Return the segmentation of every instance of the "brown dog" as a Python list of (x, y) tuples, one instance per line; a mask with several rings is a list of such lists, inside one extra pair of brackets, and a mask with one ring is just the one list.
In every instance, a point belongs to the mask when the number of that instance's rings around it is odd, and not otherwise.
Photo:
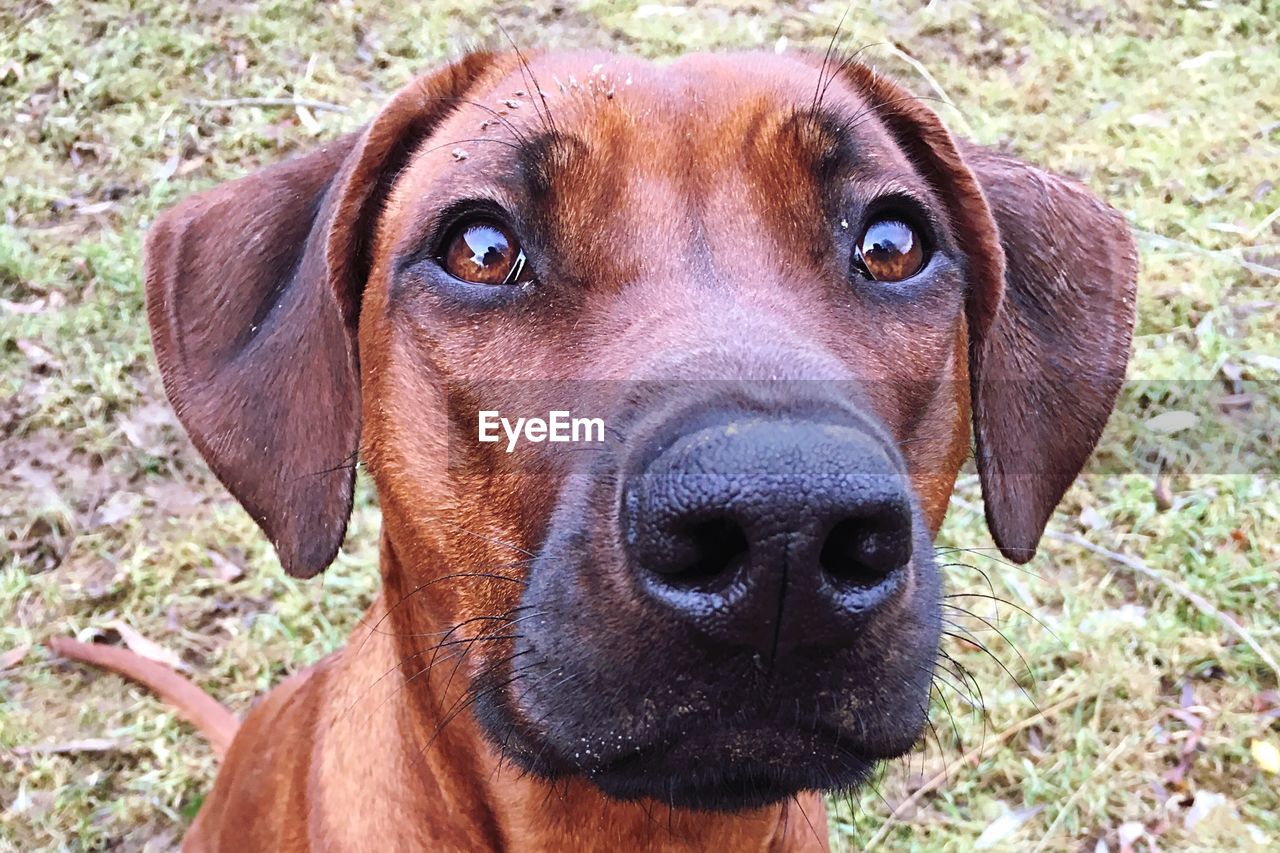
[[(512, 56), (475, 53), (406, 87), (361, 133), (189, 200), (157, 221), (147, 245), (148, 312), (167, 393), (208, 464), (268, 534), (289, 574), (305, 578), (326, 569), (344, 539), (358, 450), (376, 483), (383, 513), (382, 593), (349, 646), (272, 690), (246, 718), (187, 840), (189, 850), (825, 849), (822, 791), (856, 787), (879, 760), (905, 753), (921, 735), (940, 631), (940, 583), (931, 548), (973, 433), (990, 529), (1004, 554), (1023, 562), (1102, 431), (1124, 374), (1134, 313), (1135, 254), (1123, 220), (1078, 185), (951, 137), (928, 107), (862, 66), (799, 56), (692, 56), (664, 66), (601, 55)], [(524, 427), (517, 442), (480, 440), (489, 410), (513, 419), (564, 411), (602, 422), (601, 434), (560, 446), (551, 427)], [(155, 683), (156, 672), (111, 652), (60, 646)], [(230, 718), (186, 703), (188, 713), (225, 740)]]

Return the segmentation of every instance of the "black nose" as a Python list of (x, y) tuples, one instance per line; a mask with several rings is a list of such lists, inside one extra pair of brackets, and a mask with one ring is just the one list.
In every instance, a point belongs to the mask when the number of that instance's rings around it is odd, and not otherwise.
[(689, 621), (718, 643), (750, 647), (771, 655), (793, 648), (851, 643), (872, 613), (890, 601), (906, 575), (913, 549), (912, 507), (907, 482), (883, 441), (856, 424), (741, 415), (680, 435), (626, 481), (621, 509), (623, 536), (642, 589), (655, 605)]

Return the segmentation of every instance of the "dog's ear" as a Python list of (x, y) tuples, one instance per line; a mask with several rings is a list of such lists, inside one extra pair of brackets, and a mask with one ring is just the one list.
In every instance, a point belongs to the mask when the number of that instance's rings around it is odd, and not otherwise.
[(1134, 322), (1137, 263), (1133, 241), (1123, 217), (1074, 182), (968, 143), (956, 144), (932, 110), (905, 91), (863, 67), (848, 68), (875, 113), (946, 201), (949, 219), (965, 253), (970, 290), (967, 307), (970, 354), (970, 392), (977, 458), (988, 526), (1003, 554), (1018, 563), (1030, 560), (1052, 512), (1089, 457), (1114, 406), (1127, 366)]
[(422, 78), (399, 92), (366, 128), (311, 153), (194, 196), (161, 216), (147, 234), (145, 269), (148, 315), (157, 359), (168, 396), (192, 440), (214, 472), (270, 538), (286, 572), (306, 578), (323, 570), (338, 553), (351, 509), (360, 427), (360, 396), (356, 332), (361, 294), (369, 271), (371, 235), (392, 177), (496, 60), (478, 52)]
[(1100, 437), (1121, 389), (1129, 357), (1136, 310), (1137, 254), (1131, 234), (1123, 216), (1074, 182), (972, 144), (961, 144), (961, 154), (982, 185), (999, 232), (1006, 263), (1004, 299), (971, 358), (976, 449), (988, 524), (1004, 555), (1020, 563), (1030, 559), (1052, 511), (1084, 465)]

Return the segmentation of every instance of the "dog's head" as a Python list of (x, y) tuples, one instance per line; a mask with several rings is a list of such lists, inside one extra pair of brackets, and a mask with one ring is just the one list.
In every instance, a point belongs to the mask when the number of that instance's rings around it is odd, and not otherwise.
[[(1008, 558), (1028, 560), (1051, 512), (1096, 443), (1120, 387), (1133, 325), (1134, 252), (1122, 219), (1076, 184), (953, 139), (926, 105), (861, 66), (803, 57), (693, 56), (668, 65), (590, 55), (519, 57), (473, 54), (404, 88), (360, 134), (187, 201), (157, 222), (148, 242), (149, 316), (168, 395), (211, 467), (269, 535), (287, 572), (304, 577), (323, 570), (339, 548), (350, 508), (357, 447), (375, 478), (384, 513), (384, 592), (404, 656), (454, 643), (477, 719), (503, 753), (542, 776), (582, 776), (616, 798), (651, 796), (680, 806), (731, 809), (858, 783), (878, 759), (903, 754), (921, 734), (940, 630), (940, 591), (931, 545), (974, 434), (990, 529)], [(544, 418), (513, 440), (499, 422)]]

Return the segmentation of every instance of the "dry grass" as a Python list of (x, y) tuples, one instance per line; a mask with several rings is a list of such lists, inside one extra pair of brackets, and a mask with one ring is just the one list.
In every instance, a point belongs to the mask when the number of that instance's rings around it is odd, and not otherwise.
[[(149, 695), (117, 679), (54, 660), (40, 645), (50, 634), (88, 633), (118, 618), (180, 655), (207, 690), (235, 707), (340, 643), (375, 589), (376, 509), (363, 489), (350, 539), (336, 567), (311, 584), (288, 581), (247, 517), (216, 486), (167, 413), (148, 350), (138, 275), (140, 236), (156, 211), (185, 195), (357, 125), (399, 82), (504, 24), (524, 45), (604, 45), (647, 55), (719, 47), (825, 46), (843, 3), (706, 2), (693, 5), (407, 2), (189, 4), (161, 0), (62, 5), (21, 0), (0, 13), (0, 425), (0, 848), (172, 847), (215, 771), (207, 747)], [(1273, 2), (943, 2), (916, 7), (874, 0), (854, 4), (846, 44), (893, 43), (863, 54), (923, 94), (945, 93), (958, 107), (941, 109), (953, 126), (1085, 181), (1131, 216), (1143, 248), (1140, 317), (1132, 376), (1155, 381), (1132, 388), (1090, 473), (1070, 494), (1051, 526), (1134, 558), (1237, 621), (1270, 656), (1280, 655), (1276, 417), (1280, 346), (1280, 89), (1279, 10)], [(944, 533), (956, 562), (947, 572), (951, 590), (998, 596), (952, 600), (969, 610), (948, 650), (970, 675), (948, 674), (935, 704), (936, 731), (914, 756), (888, 767), (875, 788), (834, 802), (836, 844), (856, 848), (883, 837), (884, 849), (1090, 849), (1141, 833), (1133, 849), (1234, 849), (1280, 837), (1276, 779), (1251, 754), (1253, 743), (1278, 744), (1276, 676), (1261, 655), (1177, 589), (1069, 541), (1050, 540), (1026, 571), (994, 559), (969, 478)], [(1171, 436), (1151, 432), (1150, 418), (1172, 408), (1197, 412), (1199, 428)], [(230, 98), (307, 99), (347, 106), (349, 113), (290, 106), (213, 103)], [(911, 797), (924, 781), (973, 752), (927, 793)], [(1221, 403), (1231, 393), (1247, 394), (1248, 409)]]

